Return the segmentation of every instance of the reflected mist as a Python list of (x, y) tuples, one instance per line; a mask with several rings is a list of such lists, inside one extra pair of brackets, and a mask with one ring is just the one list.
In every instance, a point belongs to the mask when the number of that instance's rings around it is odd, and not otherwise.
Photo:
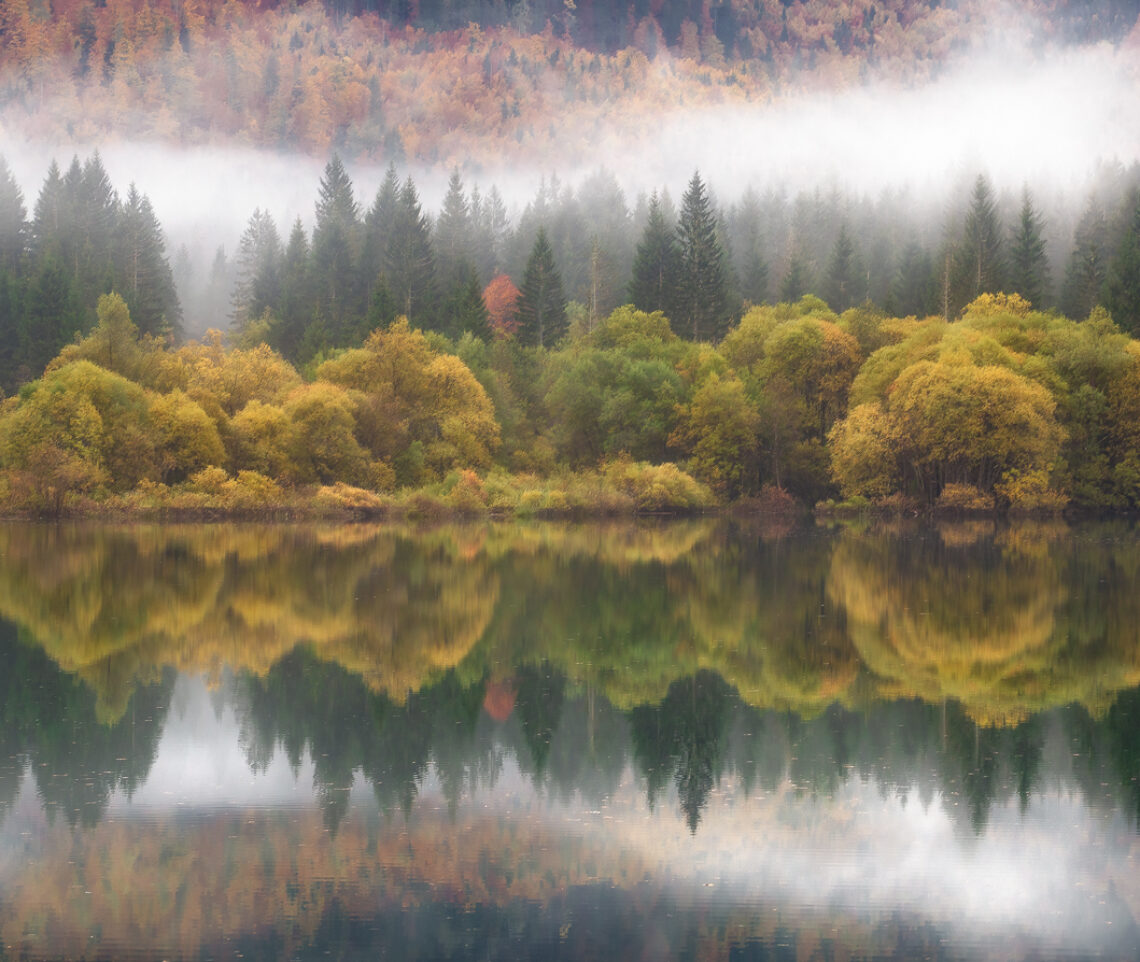
[[(1140, 646), (1134, 586), (1140, 542), (1127, 527), (961, 525), (900, 530), (791, 530), (696, 522), (677, 525), (273, 528), (0, 527), (0, 657), (10, 670), (0, 678), (0, 944), (34, 955), (78, 955), (95, 935), (101, 954), (174, 957), (311, 956), (357, 944), (411, 958), (639, 956), (761, 958), (909, 957), (949, 949), (948, 958), (990, 958), (993, 940), (1013, 940), (1013, 957), (1132, 957), (1139, 943), (1140, 893), (1133, 862), (1140, 851)], [(79, 884), (87, 896), (83, 912), (70, 909)]]

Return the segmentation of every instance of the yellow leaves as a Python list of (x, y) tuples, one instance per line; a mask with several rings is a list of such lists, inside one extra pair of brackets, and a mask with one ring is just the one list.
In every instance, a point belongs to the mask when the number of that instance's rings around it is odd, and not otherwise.
[(400, 318), (387, 330), (374, 330), (361, 349), (348, 351), (318, 367), (317, 378), (361, 393), (356, 405), (362, 430), (358, 433), (375, 458), (397, 457), (417, 442), (422, 447), (425, 467), (436, 479), (454, 467), (487, 467), (501, 437), (490, 398), (466, 365), (458, 357), (436, 353), (420, 331), (411, 329), (405, 318)]

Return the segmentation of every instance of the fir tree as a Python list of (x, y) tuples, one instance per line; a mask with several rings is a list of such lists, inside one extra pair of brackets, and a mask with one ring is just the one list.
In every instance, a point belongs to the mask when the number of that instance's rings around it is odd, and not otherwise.
[(1132, 192), (1130, 200), (1131, 212), (1125, 231), (1109, 269), (1104, 290), (1104, 303), (1116, 323), (1125, 331), (1133, 336), (1140, 334), (1140, 188)]
[(793, 249), (790, 256), (787, 269), (781, 282), (780, 295), (781, 302), (794, 303), (810, 292), (812, 282), (810, 268), (804, 255), (797, 245)]
[(149, 200), (132, 184), (120, 211), (116, 250), (116, 273), (117, 283), (139, 332), (156, 336), (167, 335), (173, 339), (181, 338), (181, 311), (172, 272), (165, 253), (165, 244), (162, 231)]
[(938, 309), (934, 271), (931, 256), (916, 239), (911, 239), (905, 247), (900, 258), (898, 267), (888, 295), (888, 311), (901, 317), (914, 316), (921, 318), (931, 315)]
[(724, 250), (718, 237), (716, 216), (710, 199), (698, 172), (694, 174), (683, 197), (678, 226), (679, 266), (674, 312), (678, 330), (687, 330), (693, 340), (710, 340), (723, 334), (728, 325), (730, 313)]
[(386, 246), (396, 218), (400, 192), (400, 185), (395, 165), (390, 164), (370, 208), (365, 217), (360, 269), (364, 284), (366, 300), (371, 303), (372, 295), (384, 268)]
[(28, 239), (28, 227), (23, 196), (4, 158), (0, 156), (0, 269), (16, 273), (22, 270)]
[(461, 275), (466, 279), (464, 265), (470, 266), (473, 261), (472, 228), (469, 206), (458, 170), (454, 170), (451, 175), (440, 215), (437, 219), (433, 233), (438, 276), (441, 289), (450, 291), (460, 281)]
[(861, 261), (845, 222), (840, 227), (829, 264), (825, 287), (825, 298), (831, 309), (838, 313), (842, 312), (866, 299), (866, 280)]
[(1074, 247), (1067, 266), (1061, 309), (1068, 317), (1079, 320), (1087, 317), (1100, 300), (1108, 268), (1107, 241), (1107, 226), (1103, 209), (1095, 196), (1090, 200), (1077, 226), (1074, 237)]
[(267, 307), (275, 309), (278, 290), (281, 253), (280, 239), (273, 218), (267, 211), (257, 208), (253, 213), (240, 240), (236, 261), (236, 279), (231, 299), (231, 316), (233, 329), (240, 332), (253, 320), (259, 317)]
[(1009, 264), (1008, 285), (1010, 292), (1017, 293), (1039, 310), (1044, 308), (1048, 294), (1050, 277), (1041, 217), (1034, 207), (1029, 191), (1027, 187), (1023, 191), (1023, 202), (1017, 223), (1011, 232), (1009, 248)]
[(450, 336), (457, 339), (466, 332), (486, 342), (492, 337), (489, 316), (478, 276), (469, 262), (461, 261), (457, 269), (457, 279), (446, 299), (444, 309), (444, 331)]
[(641, 240), (637, 246), (633, 267), (633, 275), (629, 287), (629, 295), (634, 306), (643, 311), (651, 312), (660, 310), (669, 313), (674, 306), (674, 287), (679, 264), (679, 250), (674, 229), (667, 221), (655, 191), (649, 201), (648, 219)]
[(270, 344), (284, 356), (294, 362), (302, 360), (299, 353), (305, 330), (313, 312), (313, 298), (310, 281), (310, 252), (308, 238), (299, 217), (294, 222), (282, 259), (280, 273), (280, 298), (276, 308), (276, 323), (270, 333)]
[(409, 176), (405, 181), (400, 192), (394, 220), (387, 241), (384, 262), (384, 272), (388, 286), (401, 312), (412, 325), (426, 328), (435, 324), (436, 297), (435, 260), (427, 218), (422, 211), (414, 184)]
[(346, 327), (350, 325), (352, 318), (363, 313), (357, 270), (360, 247), (361, 224), (351, 182), (339, 157), (335, 155), (326, 166), (320, 184), (312, 242), (314, 307), (325, 321), (331, 342), (338, 345), (347, 343)]
[(983, 293), (996, 293), (1002, 289), (1004, 278), (1004, 255), (1001, 238), (1002, 232), (997, 209), (989, 183), (983, 175), (979, 175), (975, 182), (970, 204), (953, 258), (952, 309), (954, 314)]
[(566, 301), (561, 278), (554, 261), (553, 253), (544, 228), (540, 228), (525, 271), (516, 310), (518, 322), (517, 336), (520, 343), (531, 346), (552, 347), (565, 334), (567, 327)]

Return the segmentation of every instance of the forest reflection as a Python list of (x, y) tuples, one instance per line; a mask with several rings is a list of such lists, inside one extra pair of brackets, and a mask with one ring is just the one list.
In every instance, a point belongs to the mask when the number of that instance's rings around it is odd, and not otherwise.
[(280, 749), (296, 771), (308, 756), (326, 828), (336, 830), (347, 812), (352, 784), (362, 774), (385, 812), (408, 812), (430, 772), (452, 808), (493, 781), (508, 755), (535, 786), (557, 798), (605, 801), (631, 768), (651, 806), (666, 798), (695, 833), (713, 791), (727, 779), (743, 795), (788, 786), (795, 792), (829, 796), (852, 778), (873, 779), (883, 792), (941, 798), (965, 834), (981, 833), (994, 804), (1016, 800), (1024, 810), (1033, 794), (1059, 778), (1096, 808), (1140, 818), (1140, 604), (1135, 593), (1140, 541), (1120, 526), (961, 526), (899, 530), (774, 530), (711, 521), (664, 525), (447, 527), (424, 531), (369, 528), (0, 526), (0, 649), (8, 671), (0, 680), (0, 813), (11, 805), (29, 771), (45, 809), (75, 825), (95, 825), (116, 790), (130, 795), (147, 776), (158, 749), (178, 673), (204, 676), (238, 719), (240, 745), (251, 770), (264, 772)]

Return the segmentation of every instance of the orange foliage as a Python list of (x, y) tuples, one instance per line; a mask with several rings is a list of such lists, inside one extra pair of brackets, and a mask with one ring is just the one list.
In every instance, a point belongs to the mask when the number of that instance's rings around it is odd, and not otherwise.
[(515, 310), (520, 292), (507, 274), (500, 274), (489, 283), (483, 292), (483, 296), (492, 328), (499, 337), (506, 337), (514, 334), (518, 326)]

